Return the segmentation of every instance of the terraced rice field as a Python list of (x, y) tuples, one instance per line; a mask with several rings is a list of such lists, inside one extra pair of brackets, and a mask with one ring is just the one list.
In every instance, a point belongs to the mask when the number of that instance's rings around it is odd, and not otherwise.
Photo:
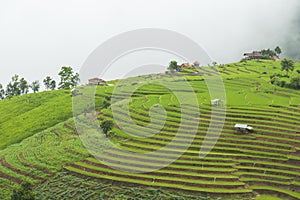
[[(293, 199), (300, 199), (300, 155), (299, 146), (300, 140), (299, 129), (300, 109), (299, 105), (300, 95), (299, 91), (279, 88), (274, 93), (272, 86), (268, 85), (265, 77), (254, 70), (232, 68), (224, 73), (224, 81), (227, 91), (227, 104), (226, 119), (223, 130), (217, 143), (206, 157), (199, 159), (199, 150), (203, 143), (212, 115), (212, 110), (209, 104), (210, 100), (205, 89), (205, 85), (198, 77), (188, 76), (190, 83), (197, 92), (201, 114), (199, 119), (189, 115), (196, 108), (192, 105), (187, 105), (183, 111), (175, 96), (161, 87), (155, 86), (154, 82), (150, 85), (142, 86), (131, 100), (129, 114), (123, 104), (119, 104), (115, 107), (113, 112), (109, 109), (102, 110), (98, 117), (100, 121), (111, 119), (118, 121), (119, 125), (126, 126), (129, 116), (139, 126), (133, 127), (127, 127), (125, 133), (121, 128), (115, 127), (113, 131), (118, 139), (118, 145), (122, 150), (115, 148), (104, 149), (100, 158), (89, 158), (65, 167), (65, 169), (78, 174), (96, 178), (149, 186), (163, 187), (198, 192), (203, 192), (223, 194), (244, 194), (256, 191), (260, 193), (271, 193)], [(159, 121), (164, 120), (165, 116), (158, 112), (150, 117), (149, 113), (151, 107), (158, 104), (165, 108), (167, 115), (163, 128), (155, 135), (147, 138), (135, 137), (128, 137), (128, 134), (141, 135), (155, 132), (160, 126)], [(248, 134), (237, 133), (233, 128), (236, 123), (250, 124), (255, 127), (255, 132)], [(131, 170), (143, 172), (164, 164), (174, 158), (179, 153), (183, 155), (166, 167), (149, 173), (132, 173)], [(145, 153), (159, 150), (167, 145), (172, 141), (173, 143), (158, 156), (152, 157)], [(194, 125), (198, 130), (195, 138), (189, 131)], [(201, 72), (203, 76), (209, 76), (213, 71), (206, 69)], [(181, 151), (191, 138), (193, 142), (186, 151)], [(221, 108), (216, 114), (220, 117), (225, 116)], [(183, 125), (181, 123), (182, 117), (190, 122)], [(255, 90), (258, 81), (261, 91)], [(179, 136), (175, 134), (181, 127), (182, 131)], [(124, 95), (129, 87), (124, 87)], [(220, 118), (214, 118), (217, 124)], [(251, 73), (251, 77), (244, 78)], [(130, 152), (140, 153), (134, 155)], [(234, 74), (240, 74), (236, 78)], [(178, 87), (178, 90), (185, 91)], [(214, 135), (210, 135), (212, 140)]]
[(16, 145), (13, 145), (6, 149), (0, 152), (0, 183), (1, 185), (0, 190), (1, 198), (4, 199), (8, 198), (14, 188), (16, 188), (22, 183), (27, 182), (36, 185), (40, 184), (48, 180), (49, 178), (54, 176), (58, 171), (62, 170), (63, 165), (67, 163), (72, 163), (76, 161), (81, 160), (88, 156), (88, 152), (83, 148), (80, 141), (77, 136), (74, 128), (74, 124), (69, 120), (68, 122), (57, 125), (51, 129), (42, 132), (31, 137)]
[[(204, 78), (217, 73), (214, 69), (202, 68), (196, 72), (187, 70), (176, 76), (164, 75), (150, 75), (122, 80), (121, 92), (113, 95), (115, 99), (114, 108), (102, 108), (104, 97), (111, 96), (114, 86), (96, 88), (96, 117), (100, 124), (104, 120), (112, 120), (119, 123), (112, 130), (113, 136), (109, 139), (117, 147), (101, 149), (101, 156), (94, 158), (82, 144), (72, 119), (57, 124), (57, 119), (50, 121), (36, 120), (36, 126), (47, 127), (42, 131), (33, 135), (30, 130), (39, 131), (37, 127), (31, 127), (24, 135), (32, 135), (18, 143), (22, 136), (17, 129), (18, 141), (14, 142), (11, 136), (9, 146), (0, 151), (0, 189), (3, 199), (8, 199), (14, 189), (24, 182), (32, 183), (39, 195), (50, 195), (53, 189), (58, 198), (74, 197), (81, 199), (90, 199), (88, 197), (123, 198), (116, 193), (123, 194), (124, 198), (136, 193), (127, 191), (131, 186), (137, 188), (150, 188), (144, 195), (150, 196), (154, 193), (162, 198), (183, 193), (185, 198), (196, 199), (249, 199), (258, 193), (282, 197), (284, 199), (300, 199), (300, 121), (300, 91), (277, 87), (275, 92), (274, 86), (269, 83), (269, 74), (280, 72), (279, 63), (267, 61), (231, 64), (219, 69), (225, 85), (227, 106), (225, 114), (222, 108), (212, 108), (210, 104), (211, 100)], [(183, 79), (187, 80), (193, 89), (198, 101), (197, 105), (192, 104), (188, 97), (183, 105), (173, 93), (175, 91), (186, 97), (191, 91), (179, 84)], [(254, 127), (254, 133), (239, 133), (233, 128), (236, 123), (248, 124)], [(122, 102), (134, 88), (138, 88), (131, 97), (128, 110)], [(171, 90), (161, 86), (160, 83), (167, 81), (178, 83), (176, 87)], [(203, 158), (199, 157), (200, 148), (208, 149), (213, 145), (212, 150)], [(157, 188), (170, 189), (177, 192), (168, 193), (157, 191)], [(72, 108), (68, 107), (64, 111), (64, 117), (71, 116), (68, 112)], [(128, 126), (128, 119), (132, 119), (136, 126)], [(154, 156), (148, 153), (161, 150), (160, 154)], [(154, 108), (161, 104), (165, 112)], [(207, 140), (205, 140), (208, 129), (212, 130)], [(153, 133), (157, 133), (149, 137), (137, 137)], [(200, 117), (194, 114), (198, 108), (200, 112)], [(136, 189), (137, 194), (143, 195), (140, 189)], [(191, 129), (196, 130), (196, 135), (191, 134)], [(146, 173), (134, 173), (132, 171), (139, 172), (150, 171)], [(80, 188), (81, 194), (76, 190), (76, 186)], [(87, 98), (80, 95), (74, 98)], [(221, 118), (225, 118), (224, 127)], [(221, 135), (217, 132), (222, 127)], [(96, 193), (99, 188), (103, 193)], [(87, 118), (92, 116), (87, 112)], [(120, 127), (127, 127), (125, 131)], [(215, 125), (210, 127), (212, 121)], [(120, 183), (122, 187), (115, 186)], [(215, 145), (214, 139), (218, 139)], [(167, 167), (158, 168), (163, 165)]]

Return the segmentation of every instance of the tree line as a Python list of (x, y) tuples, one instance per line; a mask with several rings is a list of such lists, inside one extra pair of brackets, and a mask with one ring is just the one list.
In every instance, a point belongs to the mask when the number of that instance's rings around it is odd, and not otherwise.
[[(41, 83), (37, 80), (30, 83), (22, 77), (22, 78), (18, 75), (14, 75), (11, 79), (11, 81), (4, 87), (0, 82), (0, 100), (2, 100), (6, 98), (10, 98), (16, 96), (18, 96), (29, 93), (30, 89), (35, 93), (40, 91)], [(58, 74), (60, 78), (60, 81), (58, 85), (58, 89), (70, 89), (77, 86), (80, 80), (79, 78), (79, 74), (74, 72), (72, 68), (71, 67), (63, 66), (59, 72)], [(57, 85), (56, 81), (49, 76), (47, 76), (43, 81), (46, 90), (55, 90), (57, 86)]]
[[(295, 89), (300, 89), (300, 70), (297, 70), (297, 75), (291, 77), (289, 73), (289, 72), (293, 72), (295, 68), (295, 63), (293, 60), (284, 58), (281, 62), (281, 70), (286, 72), (286, 74), (285, 75), (279, 74), (275, 74), (270, 76), (270, 80), (271, 84), (276, 85), (281, 87), (285, 87)], [(289, 79), (289, 82), (287, 82), (287, 79)]]

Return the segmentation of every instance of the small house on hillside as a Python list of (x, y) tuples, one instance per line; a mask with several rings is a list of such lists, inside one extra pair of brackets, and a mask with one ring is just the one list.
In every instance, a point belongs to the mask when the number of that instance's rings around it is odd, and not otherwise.
[(245, 124), (237, 124), (234, 126), (238, 132), (253, 132), (253, 127), (249, 126)]
[(88, 85), (93, 86), (98, 86), (96, 85), (102, 86), (106, 86), (107, 85), (106, 81), (102, 80), (104, 79), (97, 78), (93, 78), (88, 80)]
[(180, 66), (180, 68), (190, 68), (192, 66), (188, 63), (182, 63)]
[(254, 59), (260, 59), (264, 57), (262, 53), (258, 51), (254, 51), (251, 53), (244, 53), (244, 58), (247, 59), (251, 59), (249, 60)]

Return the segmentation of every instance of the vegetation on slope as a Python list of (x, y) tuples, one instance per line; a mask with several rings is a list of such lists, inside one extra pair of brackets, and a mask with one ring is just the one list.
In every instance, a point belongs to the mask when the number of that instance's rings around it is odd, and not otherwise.
[[(297, 132), (299, 125), (299, 118), (300, 92), (293, 89), (278, 87), (270, 83), (270, 75), (274, 73), (282, 73), (280, 63), (266, 60), (260, 61), (253, 61), (216, 66), (222, 75), (226, 89), (228, 109), (224, 128), (220, 137), (212, 152), (203, 159), (199, 159), (199, 150), (204, 138), (211, 119), (211, 99), (203, 78), (217, 72), (213, 68), (185, 69), (178, 73), (162, 75), (152, 75), (130, 78), (123, 82), (121, 88), (124, 93), (130, 92), (133, 88), (141, 86), (134, 94), (131, 99), (129, 113), (135, 123), (144, 127), (151, 123), (149, 111), (152, 106), (159, 104), (165, 108), (167, 115), (165, 124), (159, 133), (149, 138), (128, 137), (128, 133), (124, 132), (114, 125), (109, 136), (112, 141), (124, 150), (135, 152), (149, 152), (160, 148), (172, 140), (178, 128), (182, 115), (188, 115), (194, 109), (192, 105), (188, 106), (185, 110), (181, 110), (178, 100), (171, 91), (157, 84), (164, 81), (182, 81), (182, 73), (195, 91), (200, 105), (201, 118), (190, 120), (190, 127), (200, 122), (196, 137), (188, 150), (177, 160), (169, 166), (152, 173), (144, 174), (137, 174), (111, 169), (90, 156), (78, 137), (73, 120), (66, 120), (72, 117), (71, 102), (71, 92), (66, 90), (53, 91), (26, 95), (0, 101), (0, 149), (0, 181), (0, 191), (7, 200), (14, 189), (22, 183), (27, 182), (39, 186), (35, 189), (42, 194), (48, 195), (52, 188), (62, 184), (57, 190), (56, 195), (79, 195), (74, 188), (83, 179), (88, 179), (89, 186), (79, 186), (88, 195), (97, 192), (92, 189), (102, 187), (104, 192), (98, 195), (110, 195), (114, 198), (122, 198), (119, 193), (125, 197), (133, 195), (128, 186), (120, 187), (114, 185), (109, 189), (110, 183), (101, 185), (97, 179), (104, 179), (135, 184), (145, 185), (153, 187), (182, 188), (188, 191), (219, 193), (236, 193), (240, 195), (257, 191), (262, 193), (266, 192), (283, 195), (285, 199), (292, 198), (299, 198), (299, 180), (298, 164), (300, 160), (299, 153), (299, 137)], [(162, 160), (168, 160), (189, 137), (189, 126), (185, 126), (185, 131), (180, 140), (175, 141), (175, 146), (169, 149), (159, 157), (148, 159), (141, 154), (133, 159), (128, 154), (112, 149), (104, 149), (106, 158), (113, 166), (140, 170), (147, 167), (147, 162), (157, 166)], [(96, 108), (100, 125), (104, 120), (127, 120), (128, 114), (121, 103), (117, 109), (113, 119), (108, 96), (113, 92), (113, 86), (97, 87), (96, 100)], [(253, 125), (255, 129), (255, 133), (247, 135), (237, 134), (233, 128), (235, 123), (245, 123)], [(142, 130), (148, 132), (158, 127), (156, 123), (163, 119), (160, 113), (154, 113), (152, 126)], [(176, 195), (173, 191), (160, 193), (156, 188), (154, 194), (161, 195)], [(69, 172), (51, 179), (64, 168)], [(131, 133), (141, 134), (141, 129), (130, 128)], [(300, 65), (296, 62), (295, 70), (300, 69)], [(184, 88), (175, 88), (184, 94)], [(144, 79), (148, 79), (147, 84), (143, 84)], [(75, 179), (71, 181), (67, 185), (66, 180)], [(40, 184), (48, 179), (44, 185)], [(76, 98), (82, 98), (79, 94)], [(185, 103), (189, 104), (188, 98)], [(137, 188), (132, 190), (141, 191)]]
[(62, 122), (72, 117), (71, 95), (70, 91), (63, 90), (49, 92), (49, 91), (34, 94), (30, 94), (0, 101), (0, 149), (7, 147), (12, 144), (18, 143), (29, 136), (51, 127), (58, 123)]
[(195, 194), (182, 191), (178, 191), (170, 190), (164, 188), (135, 186), (133, 185), (129, 186), (125, 184), (120, 184), (116, 185), (111, 181), (99, 181), (86, 177), (79, 177), (71, 174), (67, 172), (62, 172), (45, 183), (35, 188), (36, 196), (37, 199), (106, 199), (112, 200), (131, 199), (160, 199), (171, 200), (178, 199), (185, 200), (183, 199), (194, 200), (233, 200), (231, 199), (240, 200), (248, 200), (252, 199), (252, 195), (247, 194), (245, 195), (223, 195), (199, 194)]

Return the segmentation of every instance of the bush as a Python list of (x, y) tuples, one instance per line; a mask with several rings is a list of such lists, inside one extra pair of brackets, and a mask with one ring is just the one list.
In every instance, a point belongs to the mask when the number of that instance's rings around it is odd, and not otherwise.
[(33, 192), (32, 191), (32, 187), (30, 183), (26, 183), (24, 184), (23, 185), (22, 183), (21, 188), (17, 189), (19, 190), (14, 190), (12, 196), (11, 195), (11, 200), (35, 200), (35, 196)]
[(109, 132), (112, 130), (113, 126), (113, 121), (109, 120), (106, 120), (102, 122), (100, 126), (103, 131), (103, 132), (106, 136), (107, 137), (109, 136)]
[(271, 79), (275, 77), (284, 78), (284, 77), (288, 78), (289, 76), (288, 75), (284, 75), (277, 73), (272, 75), (271, 74), (270, 79)]
[(290, 83), (289, 86), (294, 89), (300, 89), (300, 75), (299, 75), (296, 77), (292, 78)]
[(285, 87), (287, 85), (285, 80), (281, 80), (283, 81), (280, 81), (280, 85), (281, 87)]

